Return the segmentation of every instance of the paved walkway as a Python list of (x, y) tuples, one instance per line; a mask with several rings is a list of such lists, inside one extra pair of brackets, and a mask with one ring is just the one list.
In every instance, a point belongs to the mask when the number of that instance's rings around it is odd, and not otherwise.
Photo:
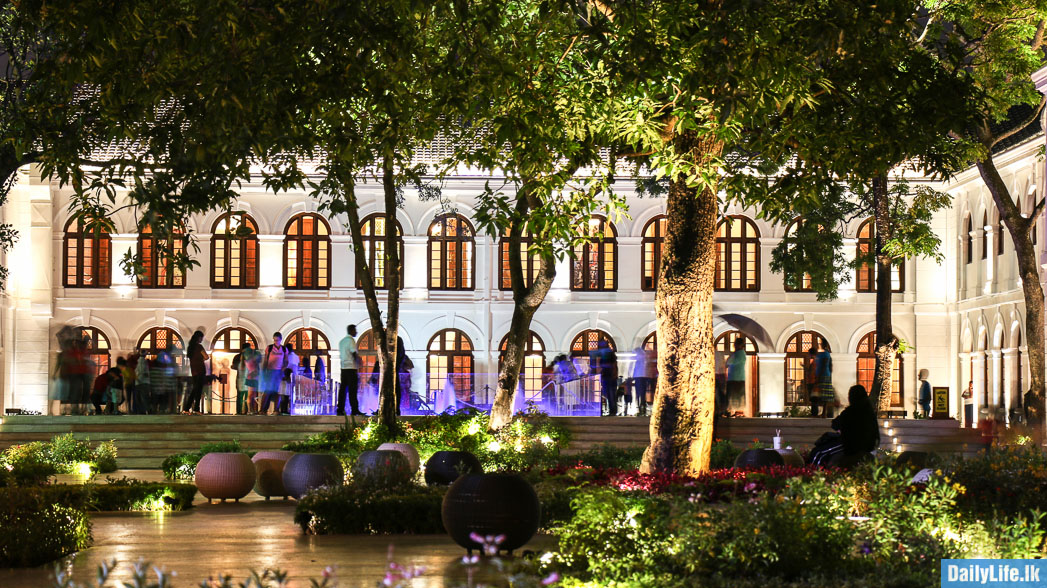
[[(200, 581), (219, 574), (231, 574), (235, 580), (243, 581), (251, 570), (278, 568), (288, 572), (294, 586), (309, 586), (307, 578), (318, 578), (326, 566), (335, 565), (339, 585), (344, 587), (375, 586), (384, 576), (391, 544), (395, 561), (402, 565), (425, 566), (428, 571), (411, 585), (420, 588), (441, 588), (447, 585), (464, 584), (464, 573), (459, 563), (464, 552), (445, 535), (407, 535), (361, 536), (357, 535), (305, 536), (293, 522), (294, 501), (266, 501), (252, 494), (241, 503), (217, 503), (209, 505), (198, 493), (196, 507), (184, 513), (105, 513), (92, 515), (94, 546), (63, 561), (77, 583), (93, 582), (97, 565), (115, 557), (120, 563), (113, 578), (122, 581), (130, 579), (132, 563), (142, 558), (154, 565), (179, 572), (174, 584), (178, 587), (197, 586)], [(0, 585), (4, 588), (38, 588), (52, 585), (53, 567), (49, 565), (29, 570), (0, 569)], [(526, 548), (533, 549), (555, 545), (550, 537), (538, 537)]]

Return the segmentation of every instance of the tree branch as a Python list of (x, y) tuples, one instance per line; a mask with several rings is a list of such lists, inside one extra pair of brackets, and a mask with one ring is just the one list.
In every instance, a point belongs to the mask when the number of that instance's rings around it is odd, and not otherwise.
[(1009, 130), (997, 136), (993, 137), (990, 132), (988, 136), (989, 142), (987, 146), (991, 148), (1003, 141), (1015, 135), (1023, 130), (1028, 126), (1033, 123), (1039, 118), (1044, 107), (1047, 102), (1047, 95), (1041, 97), (1039, 104), (1035, 107), (1032, 113)]

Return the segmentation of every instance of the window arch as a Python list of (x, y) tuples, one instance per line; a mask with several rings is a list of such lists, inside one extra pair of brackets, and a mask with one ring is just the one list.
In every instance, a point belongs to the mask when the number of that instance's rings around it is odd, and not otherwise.
[(572, 274), (571, 289), (577, 291), (617, 291), (617, 246), (616, 231), (612, 224), (603, 217), (594, 215), (582, 224), (580, 229), (583, 237), (587, 237), (587, 240), (575, 245), (572, 250), (571, 260)]
[(79, 330), (81, 339), (86, 342), (87, 357), (95, 364), (95, 377), (99, 376), (107, 371), (112, 367), (110, 354), (111, 346), (109, 339), (101, 330), (95, 327), (80, 327)]
[(377, 344), (373, 332), (370, 328), (360, 336), (357, 341), (357, 352), (360, 357), (360, 363), (358, 366), (358, 374), (360, 374), (360, 383), (364, 382), (366, 379), (363, 374), (373, 374), (378, 361)]
[(717, 227), (716, 238), (717, 254), (714, 287), (718, 291), (760, 291), (760, 249), (759, 240), (760, 236), (755, 224), (749, 219), (743, 216), (730, 216), (720, 221)]
[(222, 215), (215, 223), (212, 229), (211, 248), (211, 288), (242, 288), (249, 289), (258, 287), (259, 278), (257, 225), (249, 215), (243, 212), (229, 212)]
[(657, 352), (657, 331), (654, 331), (645, 338), (642, 343), (642, 348), (648, 351), (652, 351)]
[(667, 217), (663, 215), (658, 215), (647, 222), (644, 228), (641, 243), (641, 290), (646, 291), (656, 291), (660, 272), (661, 263), (664, 251), (667, 228)]
[(996, 240), (996, 256), (1002, 255), (1005, 251), (1005, 243), (1004, 226), (1001, 215), (998, 208), (994, 211), (994, 222), (995, 226), (994, 233)]
[[(376, 289), (387, 289), (388, 275), (389, 270), (386, 266), (386, 249), (385, 238), (387, 234), (386, 217), (382, 214), (372, 214), (364, 219), (361, 224), (362, 244), (367, 262), (368, 268)], [(400, 289), (404, 287), (403, 280), (404, 247), (402, 229), (398, 221), (393, 220), (399, 261), (400, 281)], [(357, 288), (363, 288), (362, 276), (357, 275)]]
[(136, 347), (143, 356), (149, 359), (153, 359), (161, 352), (168, 349), (177, 366), (181, 366), (185, 364), (184, 352), (185, 350), (183, 340), (176, 331), (168, 327), (155, 327), (146, 331), (140, 338)]
[(963, 241), (964, 243), (964, 253), (965, 263), (968, 264), (972, 263), (973, 259), (973, 225), (970, 213), (965, 216), (963, 227), (964, 227)]
[[(580, 373), (587, 376), (590, 372), (590, 352), (595, 351), (599, 341), (606, 341), (617, 354), (617, 348), (613, 339), (608, 333), (597, 329), (587, 329), (576, 335), (572, 341), (570, 349), (570, 355), (579, 365)], [(599, 377), (588, 377), (584, 379), (583, 393), (588, 392), (592, 394), (592, 398), (585, 397), (584, 401), (599, 401), (602, 385)]]
[(758, 402), (759, 380), (759, 365), (757, 359), (759, 351), (758, 346), (752, 338), (737, 330), (723, 332), (715, 341), (714, 346), (715, 351), (721, 355), (725, 363), (728, 356), (734, 352), (735, 341), (741, 339), (744, 343), (748, 360), (745, 395), (747, 403), (750, 409), (747, 413), (751, 416), (756, 416), (759, 411)]
[(427, 368), (427, 387), (429, 398), (444, 387), (448, 378), (450, 378), (458, 400), (473, 402), (474, 374), (475, 367), (472, 342), (465, 333), (457, 329), (444, 329), (434, 335), (428, 343)]
[(302, 367), (308, 366), (310, 372), (316, 376), (316, 360), (323, 359), (324, 364), (324, 381), (330, 373), (330, 344), (328, 338), (317, 328), (299, 328), (289, 334), (283, 343), (292, 345), (295, 353), (300, 357)]
[(284, 254), (284, 287), (288, 289), (330, 289), (330, 227), (324, 218), (314, 213), (303, 213), (292, 218), (285, 227)]
[[(533, 239), (526, 225), (521, 234), (520, 258), (525, 287), (530, 287), (537, 277), (540, 267), (540, 255), (531, 251)], [(499, 260), (500, 290), (507, 291), (512, 289), (509, 259), (510, 249), (509, 237), (510, 229), (506, 228), (499, 242), (500, 251)]]
[(986, 260), (988, 256), (988, 236), (985, 232), (985, 228), (989, 226), (988, 223), (988, 218), (987, 211), (983, 211), (982, 230), (982, 238), (981, 259)]
[[(872, 331), (863, 336), (857, 345), (857, 383), (865, 387), (867, 391), (871, 393), (876, 366), (875, 348), (876, 344), (876, 332)], [(903, 359), (900, 353), (896, 355), (892, 371), (891, 396), (891, 407), (903, 407), (903, 391), (904, 383), (902, 377), (902, 371)]]
[[(799, 287), (791, 287), (787, 280), (783, 288), (788, 292), (813, 292), (812, 283), (812, 278), (807, 272), (800, 276), (794, 281), (799, 284)], [(785, 233), (786, 237), (793, 237), (802, 225), (803, 221), (802, 217), (796, 217), (787, 228)]]
[(246, 329), (238, 327), (228, 327), (219, 331), (212, 340), (212, 350), (215, 352), (223, 352), (233, 354), (241, 353), (244, 349), (245, 344), (250, 343), (254, 349), (258, 349), (257, 341), (253, 334)]
[(70, 220), (65, 227), (64, 244), (63, 285), (68, 288), (105, 288), (111, 286), (111, 238), (107, 227), (102, 223), (95, 223), (95, 227), (86, 227), (82, 217), (77, 217)]
[(785, 370), (785, 405), (790, 406), (804, 406), (809, 404), (804, 383), (804, 370), (809, 351), (811, 350), (815, 341), (820, 342), (821, 349), (832, 352), (828, 342), (819, 333), (812, 331), (801, 331), (794, 334), (788, 341), (786, 345)]
[[(861, 224), (858, 231), (858, 256), (867, 256), (875, 250), (875, 233), (873, 219), (869, 218)], [(857, 269), (857, 292), (868, 293), (876, 292), (876, 262), (865, 262)], [(891, 292), (900, 292), (904, 291), (904, 261), (900, 261), (891, 267)]]
[[(524, 354), (524, 360), (520, 376), (523, 390), (528, 397), (534, 397), (540, 393), (544, 384), (545, 358), (544, 354), (545, 348), (543, 340), (532, 331), (527, 338)], [(508, 338), (508, 333), (502, 338), (499, 348), (499, 371), (503, 364)]]
[(475, 262), (475, 234), (472, 226), (463, 216), (455, 214), (446, 214), (436, 218), (429, 228), (428, 252), (429, 266), (429, 290), (474, 290)]
[(151, 226), (146, 224), (141, 230), (138, 240), (138, 251), (141, 268), (141, 273), (137, 276), (138, 288), (184, 288), (185, 284), (184, 270), (175, 264), (176, 257), (184, 257), (186, 244), (184, 233), (181, 229), (174, 229), (171, 235), (164, 237), (155, 234)]

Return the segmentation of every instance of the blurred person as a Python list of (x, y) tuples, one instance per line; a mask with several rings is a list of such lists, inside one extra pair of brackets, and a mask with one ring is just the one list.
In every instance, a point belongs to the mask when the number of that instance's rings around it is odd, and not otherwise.
[(279, 412), (279, 393), (287, 362), (286, 351), (282, 343), (282, 336), (281, 332), (275, 332), (271, 344), (267, 346), (262, 362), (262, 369), (261, 384), (263, 397), (259, 413), (266, 414), (272, 401), (276, 406), (276, 412)]
[(617, 356), (606, 340), (601, 339), (597, 343), (597, 348), (590, 352), (590, 373), (599, 376), (602, 395), (608, 406), (608, 416), (618, 416), (617, 386), (618, 382), (618, 375)]
[(184, 414), (200, 413), (200, 405), (204, 388), (207, 383), (207, 362), (209, 356), (203, 345), (204, 333), (200, 330), (196, 330), (191, 337), (187, 349), (187, 356), (190, 370), (191, 386), (182, 408)]
[(931, 412), (931, 406), (932, 394), (931, 387), (928, 381), (929, 373), (928, 369), (921, 369), (918, 375), (918, 379), (920, 382), (920, 386), (918, 394), (918, 403), (925, 417), (929, 417)]
[[(116, 409), (116, 403), (122, 390), (123, 386), (121, 375), (121, 369), (114, 367), (95, 379), (91, 396), (91, 400), (95, 408), (94, 415), (111, 414), (119, 414)], [(105, 408), (102, 407), (104, 402)]]
[(748, 356), (745, 347), (745, 340), (739, 336), (733, 343), (734, 350), (727, 360), (727, 410), (733, 416), (739, 416), (744, 414), (746, 403), (745, 398)]
[(643, 346), (639, 346), (634, 351), (635, 360), (633, 370), (633, 395), (636, 399), (637, 415), (645, 415), (647, 411), (647, 393), (655, 386), (655, 371), (651, 370), (656, 367), (656, 359), (652, 360), (653, 352), (644, 348)]
[(341, 364), (340, 381), (337, 403), (336, 415), (345, 415), (346, 396), (348, 397), (351, 415), (362, 415), (359, 406), (358, 390), (359, 386), (359, 378), (358, 369), (360, 365), (360, 359), (355, 338), (357, 333), (356, 325), (347, 325), (347, 335), (339, 343), (339, 351)]
[(298, 380), (301, 376), (301, 357), (295, 352), (294, 347), (291, 343), (284, 344), (286, 362), (286, 366), (284, 370), (284, 376), (280, 390), (280, 399), (277, 409), (278, 414), (290, 415), (291, 398), (296, 394), (295, 390)]

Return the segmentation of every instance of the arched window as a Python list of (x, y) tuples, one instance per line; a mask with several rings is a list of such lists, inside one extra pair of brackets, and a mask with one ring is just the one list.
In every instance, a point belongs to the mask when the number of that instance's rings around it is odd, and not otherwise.
[(221, 216), (212, 228), (211, 249), (211, 259), (212, 265), (211, 288), (257, 288), (259, 279), (257, 225), (250, 216), (242, 212), (230, 212)]
[[(387, 234), (386, 219), (384, 215), (374, 214), (365, 218), (361, 225), (362, 243), (369, 270), (376, 289), (387, 289), (388, 277), (388, 269), (386, 265), (386, 245), (385, 238)], [(394, 220), (394, 227), (400, 267), (400, 289), (403, 289), (403, 271), (404, 249), (402, 234), (402, 230), (398, 222)], [(357, 287), (362, 289), (363, 285), (361, 276), (357, 275)]]
[(328, 339), (320, 330), (313, 328), (299, 328), (290, 333), (284, 342), (293, 346), (294, 352), (300, 357), (302, 367), (309, 366), (310, 373), (316, 378), (316, 361), (322, 358), (324, 365), (324, 381), (330, 373), (330, 344)]
[(470, 290), (474, 289), (475, 259), (474, 252), (475, 248), (474, 231), (470, 223), (462, 215), (448, 214), (437, 217), (429, 228), (428, 252), (429, 266), (429, 289), (434, 290)]
[(964, 255), (967, 265), (973, 262), (973, 224), (969, 213), (964, 220), (963, 229), (964, 233), (963, 235), (965, 247)]
[(571, 289), (578, 291), (615, 291), (617, 287), (617, 247), (616, 232), (612, 224), (602, 217), (594, 216), (581, 224), (580, 231), (588, 240), (574, 246), (571, 258), (572, 276)]
[(185, 284), (184, 270), (175, 264), (176, 257), (184, 257), (186, 244), (184, 234), (178, 230), (165, 239), (154, 233), (151, 226), (147, 225), (141, 229), (138, 241), (138, 250), (141, 272), (138, 276), (138, 288), (184, 288)]
[(754, 340), (740, 331), (734, 330), (722, 333), (714, 342), (714, 348), (717, 353), (721, 353), (725, 366), (727, 358), (734, 352), (735, 341), (741, 339), (744, 343), (748, 360), (747, 366), (745, 397), (749, 410), (745, 411), (748, 416), (756, 416), (759, 411), (758, 401), (759, 381), (759, 367), (757, 357), (759, 350)]
[(820, 341), (821, 349), (832, 352), (826, 340), (819, 333), (812, 331), (801, 331), (791, 336), (786, 345), (785, 372), (785, 405), (790, 406), (805, 406), (809, 404), (804, 384), (804, 369), (809, 353), (815, 341)]
[(105, 288), (111, 285), (111, 239), (107, 229), (101, 222), (92, 228), (86, 227), (82, 218), (70, 219), (66, 226), (64, 237), (65, 262), (63, 266), (63, 285), (69, 288)]
[(718, 224), (716, 236), (717, 254), (714, 287), (716, 291), (760, 291), (760, 256), (759, 233), (754, 223), (744, 216), (733, 216), (724, 219)]
[(284, 287), (288, 289), (330, 289), (330, 228), (326, 220), (314, 213), (305, 213), (293, 217), (288, 223), (285, 229), (284, 252)]
[[(540, 267), (540, 255), (530, 251), (533, 240), (529, 231), (525, 227), (521, 235), (520, 246), (520, 257), (525, 288), (530, 287), (537, 277)], [(512, 287), (509, 258), (510, 253), (509, 232), (507, 227), (499, 243), (500, 251), (499, 260), (500, 290), (509, 291)]]
[(373, 374), (378, 361), (377, 346), (372, 330), (366, 330), (357, 340), (357, 351), (360, 358), (360, 363), (358, 366), (358, 372), (361, 385), (365, 380), (364, 374)]
[(987, 211), (983, 212), (982, 231), (982, 238), (981, 259), (986, 260), (988, 256), (988, 236), (985, 232), (985, 229), (988, 228), (988, 220)]
[[(866, 391), (871, 394), (876, 366), (875, 348), (876, 344), (876, 334), (874, 330), (862, 337), (857, 346), (857, 383), (865, 387)], [(900, 353), (896, 355), (892, 371), (891, 407), (903, 407), (903, 394), (902, 365), (903, 359)]]
[[(536, 333), (529, 332), (524, 353), (524, 360), (520, 376), (523, 390), (528, 398), (533, 398), (541, 393), (544, 382), (543, 378), (545, 365), (544, 342)], [(499, 370), (501, 370), (507, 345), (508, 334), (502, 338), (499, 348)]]
[(660, 268), (664, 250), (667, 227), (667, 218), (664, 214), (653, 218), (645, 225), (641, 245), (641, 265), (642, 269), (641, 282), (641, 289), (645, 291), (656, 291), (660, 272)]
[(1025, 391), (1023, 387), (1023, 376), (1024, 370), (1022, 362), (1023, 355), (1021, 350), (1022, 340), (1020, 329), (1017, 333), (1015, 346), (1016, 366), (1016, 378), (1015, 376), (1018, 401), (1018, 406), (1023, 406)]
[(642, 344), (642, 348), (648, 351), (652, 351), (657, 352), (657, 333), (656, 331), (649, 334), (644, 340)]
[(995, 208), (994, 217), (994, 224), (995, 226), (994, 233), (996, 241), (996, 256), (1002, 255), (1005, 251), (1005, 244), (1004, 225), (999, 210)]
[(95, 364), (95, 377), (99, 376), (107, 371), (112, 366), (110, 353), (111, 347), (110, 341), (107, 337), (100, 329), (93, 327), (79, 327), (81, 337), (86, 343), (86, 347), (88, 358)]
[(168, 350), (175, 363), (180, 366), (185, 363), (184, 352), (184, 342), (178, 333), (169, 327), (155, 327), (146, 331), (140, 338), (136, 347), (142, 356), (150, 360), (155, 358), (160, 351)]
[(474, 359), (472, 342), (466, 334), (456, 329), (444, 329), (433, 336), (428, 345), (427, 368), (428, 377), (427, 382), (428, 397), (433, 398), (436, 392), (443, 389), (449, 378), (453, 386), (458, 400), (473, 402)]
[(981, 375), (982, 389), (983, 395), (982, 402), (982, 406), (986, 407), (990, 406), (990, 393), (991, 381), (989, 375), (990, 354), (989, 349), (987, 332), (983, 332), (982, 344), (980, 349), (983, 360), (983, 372)]
[[(813, 292), (811, 275), (805, 273), (801, 276), (796, 276), (794, 283), (798, 284), (798, 288), (790, 286), (789, 281), (785, 281), (785, 290), (789, 292)], [(801, 226), (802, 222), (802, 218), (795, 218), (786, 230), (786, 237), (794, 237)]]
[(247, 329), (236, 327), (227, 327), (218, 332), (212, 340), (212, 350), (215, 352), (222, 352), (234, 355), (242, 352), (248, 342), (254, 349), (258, 349), (257, 339)]
[[(618, 351), (612, 336), (601, 330), (591, 329), (580, 332), (572, 341), (570, 349), (570, 355), (577, 363), (583, 376), (587, 376), (590, 372), (590, 353), (596, 350), (599, 341), (606, 341), (612, 350)], [(592, 401), (596, 402), (600, 400), (601, 386), (600, 377), (587, 377), (582, 388), (583, 394), (592, 393), (592, 398), (587, 396), (582, 400), (586, 402)]]
[[(865, 262), (857, 269), (857, 291), (864, 293), (876, 292), (876, 262)], [(868, 219), (860, 225), (858, 232), (858, 255), (867, 256), (875, 250), (875, 236), (873, 219)], [(904, 261), (901, 261), (891, 267), (891, 286), (892, 292), (902, 292), (904, 288)]]

